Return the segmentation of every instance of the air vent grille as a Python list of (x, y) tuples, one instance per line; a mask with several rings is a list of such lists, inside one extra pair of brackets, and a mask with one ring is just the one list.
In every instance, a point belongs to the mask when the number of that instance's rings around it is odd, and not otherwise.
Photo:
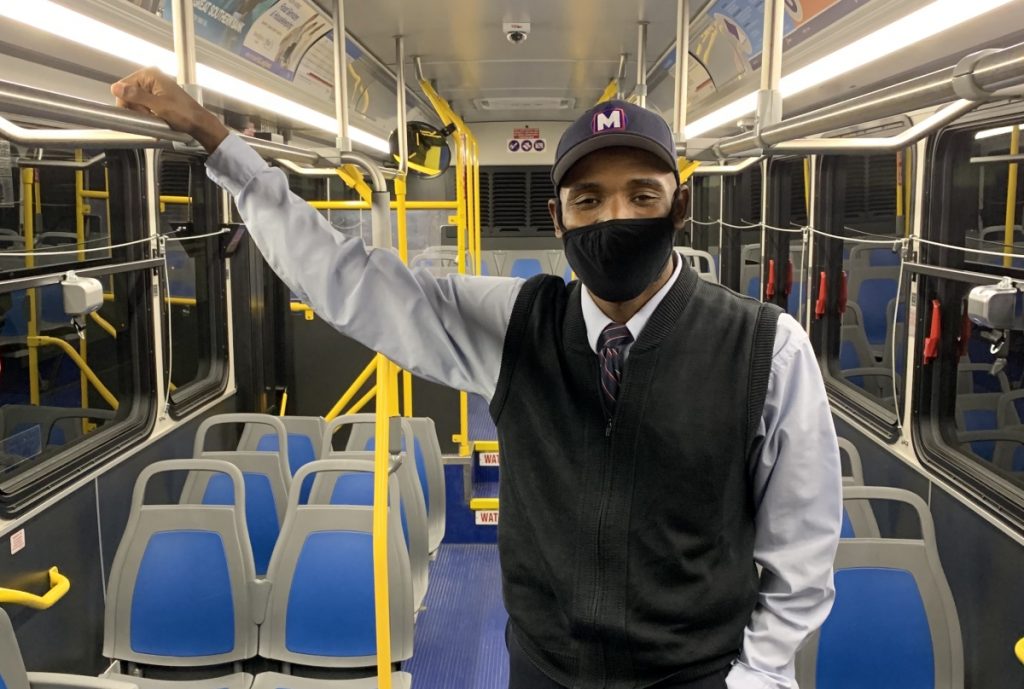
[(481, 222), (483, 234), (493, 236), (515, 234), (533, 235), (553, 233), (553, 227), (547, 207), (548, 200), (554, 197), (554, 192), (550, 179), (550, 167), (493, 167), (481, 169)]

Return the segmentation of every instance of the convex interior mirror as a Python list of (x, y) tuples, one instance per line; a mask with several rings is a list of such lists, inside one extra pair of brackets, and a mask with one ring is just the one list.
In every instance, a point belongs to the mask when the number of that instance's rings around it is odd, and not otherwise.
[[(450, 167), (452, 155), (448, 145), (446, 132), (424, 122), (414, 121), (408, 123), (406, 128), (408, 143), (409, 170), (425, 178), (434, 178), (444, 173)], [(389, 138), (389, 144), (392, 157), (397, 163), (399, 159), (398, 129), (394, 129)]]

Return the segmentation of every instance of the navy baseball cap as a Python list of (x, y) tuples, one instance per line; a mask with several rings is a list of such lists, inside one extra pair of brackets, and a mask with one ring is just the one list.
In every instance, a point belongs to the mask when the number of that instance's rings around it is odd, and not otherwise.
[(611, 100), (597, 105), (589, 110), (569, 126), (559, 141), (551, 174), (553, 185), (557, 189), (569, 169), (583, 157), (595, 151), (610, 147), (630, 147), (648, 151), (664, 162), (678, 176), (678, 166), (675, 141), (669, 126), (661, 116), (640, 106), (619, 100)]

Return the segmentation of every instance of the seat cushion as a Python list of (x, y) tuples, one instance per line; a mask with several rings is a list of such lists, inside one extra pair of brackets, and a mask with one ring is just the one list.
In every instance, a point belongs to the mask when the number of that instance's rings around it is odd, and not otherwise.
[(248, 673), (237, 673), (221, 677), (208, 679), (196, 679), (166, 680), (138, 677), (116, 673), (109, 673), (104, 676), (110, 679), (133, 683), (142, 689), (250, 689), (253, 684), (253, 676)]
[[(252, 689), (376, 689), (378, 685), (377, 677), (372, 677), (357, 679), (319, 679), (300, 677), (273, 672), (267, 672), (258, 674)], [(392, 675), (392, 689), (411, 689), (412, 683), (412, 676), (408, 673), (395, 671)]]

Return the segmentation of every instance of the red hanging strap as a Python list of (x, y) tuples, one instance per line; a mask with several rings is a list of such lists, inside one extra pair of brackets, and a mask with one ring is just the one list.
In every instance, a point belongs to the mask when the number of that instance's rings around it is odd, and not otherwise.
[(942, 326), (941, 321), (941, 302), (937, 299), (932, 299), (932, 306), (929, 333), (925, 340), (924, 349), (924, 363), (927, 364), (938, 358)]
[(841, 279), (839, 287), (838, 304), (838, 308), (840, 315), (845, 315), (848, 301), (848, 275), (846, 271), (841, 271)]
[(820, 274), (818, 296), (815, 307), (815, 316), (817, 320), (824, 316), (826, 311), (827, 291), (827, 276), (825, 271), (821, 271)]
[(794, 266), (792, 260), (788, 258), (787, 263), (785, 285), (784, 290), (784, 294), (787, 298), (791, 295), (794, 279)]
[(776, 291), (775, 287), (776, 281), (775, 260), (771, 259), (769, 262), (768, 275), (765, 290), (765, 300), (771, 300), (775, 295)]

